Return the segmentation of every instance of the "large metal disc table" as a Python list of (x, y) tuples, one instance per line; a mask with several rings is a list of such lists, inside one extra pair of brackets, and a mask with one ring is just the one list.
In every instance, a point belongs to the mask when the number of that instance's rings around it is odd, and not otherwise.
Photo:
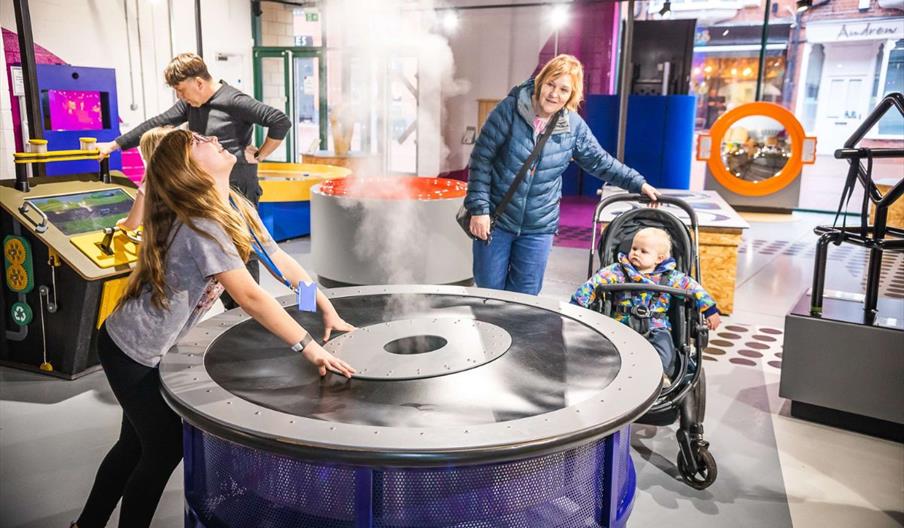
[[(325, 347), (351, 363), (359, 372), (351, 381), (332, 373), (321, 380), (315, 368), (239, 309), (212, 318), (195, 327), (165, 357), (160, 367), (164, 396), (185, 421), (186, 526), (424, 527), (453, 526), (562, 527), (623, 526), (628, 519), (636, 486), (629, 451), (629, 425), (650, 407), (659, 393), (662, 373), (659, 358), (646, 340), (615, 321), (588, 310), (549, 299), (497, 291), (449, 286), (367, 286), (332, 290), (329, 295), (340, 314), (358, 329), (333, 337)], [(317, 337), (322, 333), (321, 315), (289, 309), (290, 314)], [(288, 307), (294, 299), (287, 297), (280, 301)]]

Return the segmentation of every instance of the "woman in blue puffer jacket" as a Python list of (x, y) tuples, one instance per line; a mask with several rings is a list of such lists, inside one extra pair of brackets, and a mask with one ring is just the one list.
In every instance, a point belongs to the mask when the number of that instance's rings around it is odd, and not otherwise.
[[(465, 205), (472, 215), (469, 231), (478, 238), (473, 244), (473, 272), (477, 286), (536, 295), (540, 292), (547, 261), (558, 226), (562, 181), (561, 176), (573, 158), (588, 174), (635, 193), (643, 193), (655, 201), (659, 193), (637, 172), (624, 165), (602, 149), (585, 122), (575, 111), (583, 98), (583, 67), (572, 55), (559, 55), (548, 62), (536, 77), (514, 88), (491, 112), (479, 135), (470, 159), (470, 170)], [(562, 111), (545, 146), (490, 232), (490, 216), (505, 195), (545, 128), (549, 118)]]

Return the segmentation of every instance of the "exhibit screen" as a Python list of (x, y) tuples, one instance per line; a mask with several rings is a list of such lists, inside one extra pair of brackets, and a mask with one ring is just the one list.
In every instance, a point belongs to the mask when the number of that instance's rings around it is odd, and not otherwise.
[(30, 203), (47, 215), (49, 221), (67, 236), (93, 231), (115, 226), (118, 220), (127, 216), (133, 204), (133, 198), (122, 189), (114, 188), (73, 194), (31, 199)]
[(42, 91), (42, 102), (44, 113), (45, 130), (62, 131), (102, 130), (109, 128), (108, 103), (107, 93), (98, 91), (62, 90), (49, 89)]

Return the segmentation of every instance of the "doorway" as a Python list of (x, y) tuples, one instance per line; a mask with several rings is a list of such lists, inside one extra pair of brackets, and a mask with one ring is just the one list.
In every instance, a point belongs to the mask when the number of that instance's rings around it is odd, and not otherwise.
[[(283, 142), (266, 160), (274, 162), (299, 162), (303, 153), (327, 149), (326, 82), (326, 65), (321, 51), (301, 48), (258, 48), (253, 52), (256, 65), (254, 80), (255, 98), (284, 112), (291, 120), (293, 125)], [(256, 141), (258, 145), (264, 141), (264, 129), (256, 127)]]
[(825, 61), (819, 94), (816, 124), (816, 129), (819, 139), (817, 147), (819, 154), (831, 155), (851, 136), (870, 111), (870, 91), (872, 87), (866, 82), (875, 76), (875, 58), (878, 44), (872, 42), (853, 44), (831, 44), (825, 46)]

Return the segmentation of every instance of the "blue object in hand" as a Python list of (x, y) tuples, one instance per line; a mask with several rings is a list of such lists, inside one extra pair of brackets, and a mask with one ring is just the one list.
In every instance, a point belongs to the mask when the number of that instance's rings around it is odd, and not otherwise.
[(310, 312), (316, 312), (316, 302), (317, 286), (315, 282), (308, 283), (303, 281), (298, 283), (297, 292), (297, 302), (299, 310)]

